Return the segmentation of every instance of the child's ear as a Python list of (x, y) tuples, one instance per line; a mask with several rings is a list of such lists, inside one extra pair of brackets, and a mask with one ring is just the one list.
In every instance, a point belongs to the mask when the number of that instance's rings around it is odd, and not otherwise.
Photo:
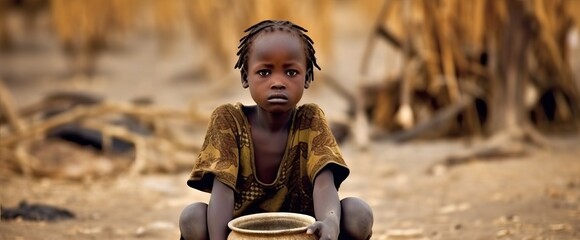
[(248, 88), (249, 86), (247, 79), (247, 77), (242, 76), (241, 79), (242, 87), (244, 88)]
[(310, 85), (313, 80), (311, 79), (313, 79), (312, 75), (313, 73), (312, 71), (308, 71), (305, 76), (305, 83), (304, 88), (307, 89), (308, 89)]

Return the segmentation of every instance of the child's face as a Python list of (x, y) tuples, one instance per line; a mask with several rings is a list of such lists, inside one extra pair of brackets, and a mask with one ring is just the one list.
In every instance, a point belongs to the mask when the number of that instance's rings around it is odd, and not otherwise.
[(300, 100), (303, 94), (304, 89), (308, 87), (309, 82), (306, 81), (306, 58), (303, 44), (299, 37), (283, 31), (276, 31), (272, 32), (265, 32), (256, 37), (253, 42), (248, 56), (247, 68), (248, 70), (247, 82), (243, 82), (244, 87), (249, 87), (252, 98), (262, 108), (269, 112), (285, 112), (293, 109)]

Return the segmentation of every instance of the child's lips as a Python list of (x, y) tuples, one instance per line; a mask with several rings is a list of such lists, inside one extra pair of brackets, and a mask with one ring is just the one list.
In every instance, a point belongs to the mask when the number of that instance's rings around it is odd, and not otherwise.
[(270, 103), (284, 103), (288, 102), (288, 98), (285, 94), (281, 93), (273, 93), (268, 96), (267, 101)]

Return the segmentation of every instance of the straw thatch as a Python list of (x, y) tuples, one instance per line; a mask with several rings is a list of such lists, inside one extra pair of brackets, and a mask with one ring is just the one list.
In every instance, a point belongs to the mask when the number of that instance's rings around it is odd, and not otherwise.
[[(388, 77), (379, 89), (362, 86), (363, 90), (373, 92), (364, 107), (369, 109), (371, 123), (386, 131), (379, 134), (381, 138), (401, 129), (410, 129), (420, 127), (429, 122), (438, 126), (435, 132), (432, 125), (428, 128), (423, 127), (415, 136), (429, 132), (433, 135), (444, 136), (459, 134), (493, 134), (528, 122), (535, 124), (546, 120), (570, 125), (574, 125), (580, 114), (580, 98), (578, 84), (573, 76), (569, 63), (566, 37), (574, 25), (573, 11), (578, 12), (578, 6), (571, 1), (515, 1), (463, 1), (449, 0), (444, 1), (386, 1), (371, 37), (385, 40), (402, 54), (405, 64), (398, 75)], [(553, 98), (556, 106), (548, 106), (541, 100), (547, 97)], [(447, 111), (451, 111), (444, 121), (437, 118)], [(368, 63), (363, 61), (362, 72), (364, 77)], [(367, 52), (371, 53), (374, 42), (370, 41)], [(553, 107), (557, 109), (557, 116), (550, 116)]]

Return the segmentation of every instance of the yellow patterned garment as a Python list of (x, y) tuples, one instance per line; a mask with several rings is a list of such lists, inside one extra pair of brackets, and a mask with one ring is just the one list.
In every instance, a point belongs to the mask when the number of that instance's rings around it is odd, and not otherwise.
[(253, 148), (249, 123), (243, 111), (245, 107), (241, 103), (223, 105), (214, 110), (202, 149), (194, 166), (187, 184), (191, 187), (206, 192), (211, 192), (214, 177), (234, 190), (235, 203), (234, 208), (234, 217), (261, 212), (293, 212), (306, 214), (314, 216), (313, 201), (313, 181), (319, 171), (328, 166), (333, 172), (337, 189), (348, 175), (349, 171), (340, 153), (335, 139), (332, 134), (322, 111), (316, 104), (304, 104), (293, 111), (292, 120), (285, 153), (276, 178), (272, 184), (261, 183), (254, 174), (253, 153)]

